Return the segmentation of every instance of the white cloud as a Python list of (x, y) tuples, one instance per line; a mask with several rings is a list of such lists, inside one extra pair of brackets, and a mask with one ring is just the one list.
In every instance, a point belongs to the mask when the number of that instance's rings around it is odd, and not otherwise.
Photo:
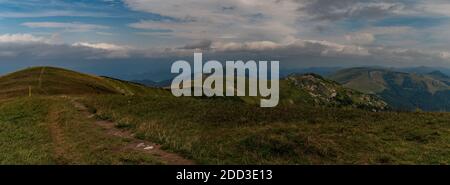
[[(370, 27), (350, 33), (345, 29), (338, 33), (339, 27), (330, 21), (350, 18), (361, 19), (372, 19), (395, 15), (405, 15), (409, 7), (402, 1), (378, 0), (361, 1), (349, 0), (330, 1), (326, 0), (233, 0), (226, 1), (218, 0), (201, 1), (197, 0), (124, 0), (125, 4), (133, 10), (158, 14), (176, 19), (175, 21), (171, 19), (156, 20), (143, 20), (130, 24), (129, 27), (145, 30), (139, 34), (166, 39), (177, 39), (178, 42), (207, 39), (217, 43), (228, 43), (228, 47), (238, 47), (236, 43), (246, 43), (267, 41), (283, 45), (288, 44), (296, 40), (305, 40), (312, 35), (314, 40), (319, 40), (325, 38), (329, 41), (359, 45), (368, 45), (374, 43), (377, 35), (395, 35), (405, 33), (412, 30), (412, 28), (399, 26), (387, 27)], [(314, 24), (323, 23), (329, 27), (334, 36), (329, 35), (324, 36), (316, 32)], [(169, 30), (172, 32), (160, 32), (156, 30)]]
[[(284, 57), (290, 60), (307, 60), (309, 56), (341, 59), (345, 57), (367, 57), (360, 61), (361, 58), (349, 58), (355, 63), (366, 63), (368, 58), (394, 62), (413, 61), (422, 62), (432, 60), (450, 60), (448, 51), (449, 44), (448, 23), (430, 28), (422, 28), (403, 26), (395, 26), (375, 27), (381, 20), (387, 18), (414, 18), (418, 17), (435, 18), (449, 16), (450, 3), (442, 0), (416, 1), (410, 3), (399, 0), (370, 0), (364, 1), (350, 0), (228, 0), (123, 0), (127, 7), (135, 11), (159, 14), (163, 16), (162, 20), (152, 20), (145, 17), (127, 26), (137, 29), (132, 36), (106, 38), (102, 37), (95, 39), (97, 43), (86, 39), (101, 35), (106, 36), (112, 35), (119, 36), (113, 29), (107, 26), (74, 22), (26, 22), (21, 25), (31, 28), (50, 28), (54, 31), (62, 34), (60, 45), (66, 53), (82, 53), (79, 57), (97, 58), (146, 57), (162, 56), (166, 57), (192, 55), (192, 50), (203, 50), (209, 53), (223, 54), (227, 52), (239, 52), (253, 56), (268, 55)], [(38, 51), (43, 55), (58, 55), (54, 39), (49, 36), (39, 37), (27, 34), (0, 35), (0, 43), (47, 43), (46, 47), (56, 51)], [(46, 16), (69, 16), (74, 13), (62, 10), (36, 13), (35, 17)], [(127, 46), (108, 43), (114, 41), (109, 39), (117, 39), (116, 42), (143, 45), (144, 41), (150, 41), (147, 49), (138, 49)], [(31, 17), (33, 13), (16, 13), (0, 12), (0, 17)], [(73, 36), (60, 30), (67, 32), (75, 31), (80, 32), (93, 31), (80, 42), (79, 35)], [(356, 26), (335, 21), (345, 20), (352, 23), (353, 19), (363, 20)], [(16, 56), (14, 50), (4, 50), (0, 56)], [(38, 52), (30, 48), (25, 49), (33, 54)], [(72, 42), (63, 44), (65, 39)], [(324, 26), (321, 31), (317, 26)], [(142, 41), (134, 38), (143, 37)]]
[(353, 34), (349, 34), (345, 36), (346, 40), (354, 44), (361, 45), (365, 45), (373, 43), (375, 40), (375, 36), (373, 34), (369, 33), (357, 33)]
[(51, 17), (109, 17), (109, 15), (99, 12), (79, 12), (75, 11), (59, 10), (51, 10), (51, 11), (31, 12), (0, 12), (0, 18), (32, 18)]
[(284, 46), (270, 41), (258, 41), (256, 42), (249, 42), (239, 43), (235, 42), (223, 43), (215, 43), (213, 46), (214, 49), (218, 51), (260, 51), (278, 49)]
[[(268, 41), (242, 42), (217, 42), (211, 43), (210, 49), (202, 51), (210, 58), (214, 58), (220, 61), (232, 58), (237, 59), (241, 58), (245, 59), (252, 55), (254, 60), (269, 60), (273, 59), (281, 61), (283, 66), (298, 67), (328, 65), (365, 65), (369, 64), (376, 65), (404, 66), (417, 65), (441, 66), (450, 64), (450, 58), (448, 52), (429, 52), (421, 50), (403, 49), (399, 48), (371, 47), (365, 47), (353, 45), (346, 45), (326, 41), (314, 40), (299, 40), (293, 42), (284, 44)], [(80, 42), (72, 44), (56, 44), (48, 42), (44, 42), (36, 37), (31, 35), (23, 37), (6, 37), (2, 35), (0, 40), (5, 41), (0, 43), (0, 61), (69, 61), (74, 62), (95, 60), (96, 61), (106, 61), (110, 59), (119, 59), (123, 61), (150, 61), (153, 59), (166, 59), (170, 61), (175, 57), (182, 57), (189, 60), (192, 56), (192, 52), (197, 50), (198, 47), (209, 45), (209, 43), (205, 42), (193, 43), (191, 49), (164, 48), (142, 49), (138, 49), (126, 46), (108, 43), (100, 43)], [(203, 45), (200, 43), (207, 43)]]
[(194, 0), (173, 0), (169, 1), (163, 0), (125, 0), (125, 2), (132, 10), (155, 13), (177, 19), (177, 21), (155, 21), (145, 20), (129, 25), (134, 28), (153, 30), (158, 29), (163, 29), (172, 30), (172, 33), (165, 33), (177, 37), (192, 39), (198, 39), (246, 41), (268, 40), (282, 42), (287, 40), (297, 34), (296, 22), (300, 13), (296, 10), (299, 8), (299, 4), (293, 1), (277, 0), (270, 0), (266, 1), (256, 0), (231, 0), (227, 1), (215, 0), (202, 1)]
[(90, 48), (95, 50), (99, 50), (99, 51), (104, 54), (100, 56), (92, 56), (89, 58), (95, 59), (103, 57), (110, 58), (126, 58), (130, 57), (130, 51), (134, 49), (133, 48), (129, 46), (123, 46), (114, 44), (106, 43), (94, 43), (82, 42), (78, 42), (71, 45), (74, 47), (83, 48)]
[(107, 43), (92, 43), (82, 42), (78, 42), (71, 45), (76, 46), (80, 46), (93, 48), (98, 49), (109, 50), (113, 51), (122, 50), (127, 50), (131, 48), (128, 46), (123, 46)]
[(280, 44), (268, 41), (249, 42), (239, 43), (234, 42), (228, 43), (217, 43), (213, 45), (213, 50), (223, 52), (232, 51), (239, 52), (237, 51), (254, 52), (266, 52), (270, 51), (281, 54), (286, 54), (293, 55), (300, 54), (298, 55), (305, 54), (321, 56), (366, 56), (370, 55), (368, 49), (362, 47), (350, 45), (344, 45), (326, 41), (308, 40), (297, 40), (293, 42), (288, 44)]
[(369, 50), (366, 48), (358, 46), (350, 45), (344, 45), (336, 43), (325, 41), (306, 40), (308, 41), (300, 41), (299, 45), (304, 47), (312, 45), (317, 45), (315, 46), (322, 49), (321, 54), (321, 55), (326, 56), (337, 56), (341, 55), (356, 56), (369, 56), (370, 54)]
[(440, 52), (439, 54), (441, 58), (446, 59), (450, 59), (450, 52)]
[(416, 8), (415, 8), (417, 12), (419, 12), (431, 14), (436, 14), (442, 16), (450, 16), (450, 2), (446, 1), (435, 1), (437, 0), (432, 1), (428, 0), (430, 1), (425, 1), (418, 4)]
[(87, 24), (74, 22), (70, 23), (60, 22), (26, 22), (21, 25), (26, 26), (32, 28), (45, 28), (64, 29), (65, 31), (74, 32), (83, 32), (95, 30), (104, 29), (108, 29), (109, 27), (101, 25)]
[(5, 35), (0, 35), (0, 43), (25, 43), (42, 42), (49, 42), (49, 40), (43, 37), (37, 37), (30, 34), (3, 34)]

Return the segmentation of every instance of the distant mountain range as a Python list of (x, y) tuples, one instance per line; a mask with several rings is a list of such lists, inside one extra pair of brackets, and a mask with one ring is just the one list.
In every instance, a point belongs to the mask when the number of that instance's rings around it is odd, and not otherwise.
[[(280, 89), (282, 97), (281, 102), (286, 103), (292, 103), (305, 102), (321, 105), (344, 106), (346, 100), (351, 107), (362, 107), (366, 106), (371, 107), (376, 110), (385, 109), (385, 104), (376, 101), (381, 100), (395, 110), (412, 111), (419, 109), (425, 111), (450, 111), (450, 70), (445, 68), (423, 67), (399, 68), (367, 67), (348, 68), (328, 67), (322, 68), (318, 67), (292, 70), (289, 76), (287, 70), (281, 74), (282, 80)], [(142, 84), (151, 87), (169, 87), (172, 80), (167, 80), (159, 82), (148, 80), (135, 80), (134, 82)], [(339, 92), (337, 97), (334, 93)], [(348, 97), (339, 97), (343, 95)], [(342, 88), (339, 84), (343, 84)]]
[(393, 108), (401, 110), (412, 110), (419, 109), (427, 111), (450, 111), (450, 77), (440, 71), (432, 70), (429, 68), (418, 68), (400, 71), (395, 69), (377, 68), (371, 68), (364, 67), (360, 68), (352, 68), (340, 70), (327, 77), (342, 84), (346, 87), (354, 89), (365, 93), (377, 95), (387, 102)]
[(437, 71), (438, 71), (446, 75), (450, 76), (450, 69), (446, 68), (439, 67), (435, 67), (419, 66), (419, 67), (401, 68), (391, 68), (391, 70), (401, 72), (411, 73), (420, 74), (426, 74), (431, 73)]

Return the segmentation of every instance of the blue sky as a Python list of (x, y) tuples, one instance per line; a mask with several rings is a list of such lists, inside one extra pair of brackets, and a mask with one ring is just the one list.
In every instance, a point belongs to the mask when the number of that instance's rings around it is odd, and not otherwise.
[[(27, 33), (39, 36), (58, 34), (64, 42), (70, 43), (82, 41), (97, 42), (110, 42), (128, 44), (145, 45), (143, 39), (147, 41), (152, 41), (152, 38), (147, 38), (134, 34), (138, 30), (128, 27), (127, 25), (142, 19), (151, 20), (160, 20), (161, 16), (155, 14), (131, 11), (120, 1), (108, 1), (96, 0), (85, 1), (81, 0), (77, 1), (51, 1), (42, 0), (38, 1), (0, 1), (2, 5), (0, 8), (1, 15), (0, 30), (1, 34), (16, 33)], [(42, 23), (44, 22), (74, 24), (79, 26), (88, 25), (97, 26), (100, 28), (87, 28), (84, 30), (72, 31), (73, 28), (41, 26), (39, 27), (30, 27), (23, 25), (26, 23)]]
[(19, 0), (0, 0), (0, 73), (26, 66), (37, 65), (53, 65), (67, 67), (97, 73), (120, 76), (125, 76), (132, 73), (154, 73), (167, 68), (173, 59), (182, 59), (191, 60), (193, 52), (204, 52), (208, 58), (223, 60), (229, 59), (280, 60), (283, 69), (288, 69), (321, 66), (369, 66), (373, 65), (390, 66), (450, 66), (450, 2), (444, 0), (410, 1), (402, 0), (267, 0), (207, 0)]

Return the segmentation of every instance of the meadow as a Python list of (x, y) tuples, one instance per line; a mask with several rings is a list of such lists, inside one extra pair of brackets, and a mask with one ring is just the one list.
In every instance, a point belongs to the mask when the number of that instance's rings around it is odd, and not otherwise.
[(81, 115), (65, 98), (55, 97), (40, 97), (36, 98), (21, 98), (8, 100), (1, 103), (0, 108), (0, 164), (162, 164), (150, 156), (136, 151), (120, 150), (128, 144), (126, 140), (109, 136), (103, 130), (92, 123), (92, 121)]
[(300, 106), (282, 106), (271, 109), (263, 108), (230, 100), (226, 100), (190, 98), (177, 98), (164, 96), (129, 97), (111, 95), (84, 99), (84, 103), (90, 106), (100, 119), (115, 120), (120, 128), (134, 131), (137, 137), (157, 142), (163, 145), (166, 150), (176, 152), (201, 164), (450, 164), (450, 114), (446, 113), (400, 112), (371, 112), (354, 109), (332, 108)]
[[(327, 106), (327, 104), (315, 104), (309, 91), (298, 90), (303, 86), (292, 86), (286, 81), (282, 81), (281, 86), (282, 92), (280, 105), (273, 108), (261, 108), (255, 98), (243, 97), (239, 98), (175, 97), (166, 89), (149, 88), (142, 85), (110, 78), (83, 74), (61, 69), (45, 67), (27, 69), (0, 77), (0, 129), (0, 164), (173, 164), (178, 161), (184, 164), (394, 164), (450, 164), (450, 113), (378, 111), (357, 108), (361, 95), (343, 88), (336, 84), (327, 82), (313, 76), (306, 77), (317, 81), (307, 81), (306, 85), (324, 84), (325, 91), (336, 89), (354, 99), (338, 106)], [(331, 93), (318, 94), (327, 101)], [(137, 147), (143, 144), (150, 152)], [(99, 126), (98, 122), (107, 123), (106, 127)], [(33, 91), (29, 97), (29, 87)]]

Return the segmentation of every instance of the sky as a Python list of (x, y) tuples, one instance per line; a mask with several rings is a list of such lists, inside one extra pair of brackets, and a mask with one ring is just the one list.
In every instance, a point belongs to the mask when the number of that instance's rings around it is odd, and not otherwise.
[(440, 67), (450, 67), (450, 1), (444, 0), (264, 0), (84, 0), (0, 0), (0, 73), (6, 73), (25, 67), (46, 65), (59, 66), (91, 73), (128, 79), (142, 77), (160, 81), (169, 76), (171, 63), (181, 59), (192, 61), (194, 52), (204, 52), (205, 60), (212, 59), (221, 61), (230, 60), (279, 60), (283, 70), (317, 67), (383, 66), (396, 67), (431, 66)]

